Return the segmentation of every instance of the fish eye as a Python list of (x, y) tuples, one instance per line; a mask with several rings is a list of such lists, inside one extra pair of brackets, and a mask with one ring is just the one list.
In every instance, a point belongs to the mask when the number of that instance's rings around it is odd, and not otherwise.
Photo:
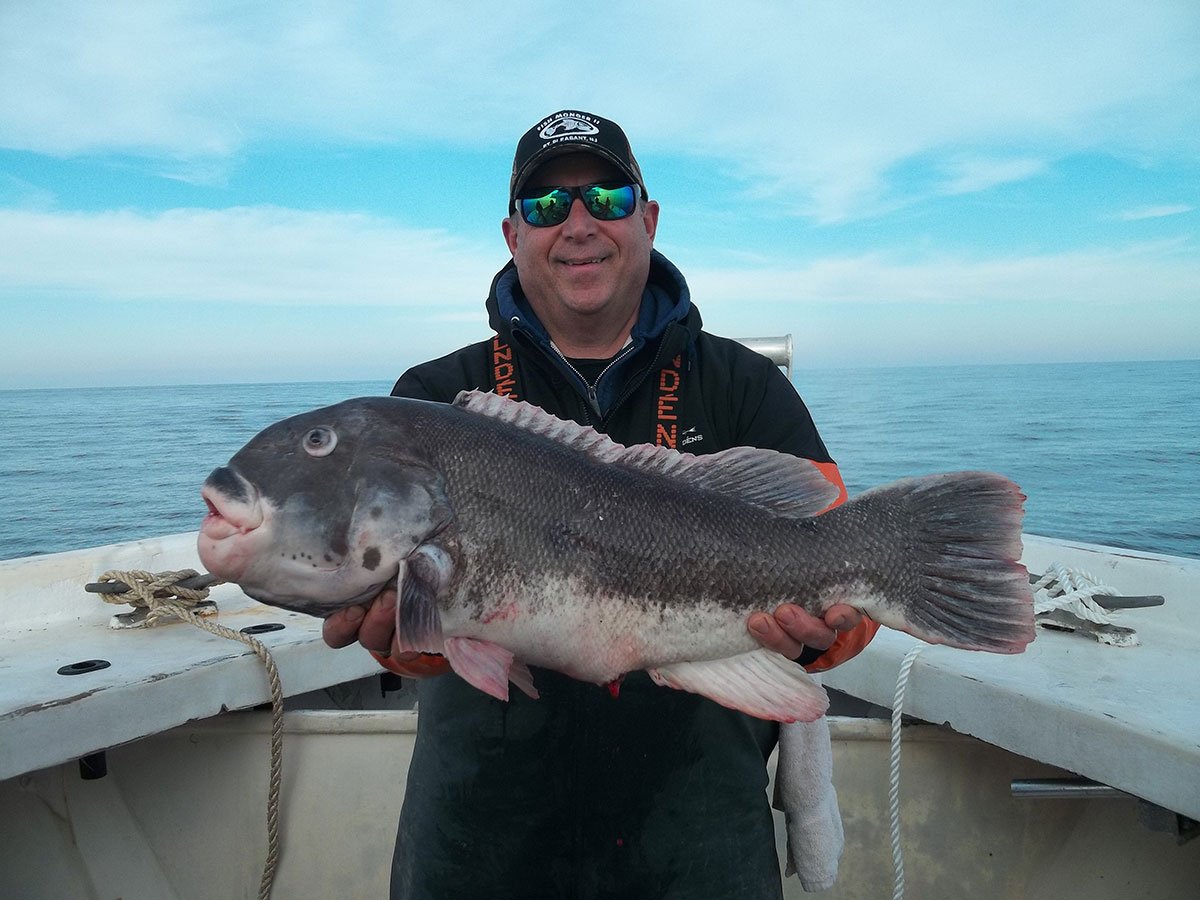
[(337, 435), (331, 428), (324, 426), (319, 426), (308, 431), (301, 442), (306, 453), (314, 457), (322, 457), (331, 453), (337, 445)]

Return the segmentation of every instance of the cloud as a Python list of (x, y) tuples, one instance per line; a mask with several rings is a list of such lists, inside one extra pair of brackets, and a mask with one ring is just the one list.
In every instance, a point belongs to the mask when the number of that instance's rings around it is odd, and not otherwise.
[(1079, 308), (1079, 315), (1090, 317), (1097, 306), (1147, 301), (1160, 305), (1200, 303), (1200, 262), (1184, 242), (1159, 242), (1049, 254), (999, 257), (988, 259), (934, 255), (927, 258), (903, 260), (881, 253), (828, 257), (792, 268), (757, 266), (751, 269), (719, 269), (689, 268), (689, 283), (695, 296), (710, 298), (717, 303), (835, 305), (938, 304), (964, 306), (1015, 304), (1052, 304)]
[(29, 209), (48, 209), (53, 207), (57, 199), (53, 191), (8, 173), (0, 172), (0, 206)]
[[(1200, 38), (1200, 15), (1184, 4), (1165, 2), (1148, 5), (1067, 3), (1015, 15), (1005, 5), (918, 3), (882, 8), (877, 4), (804, 5), (802, 14), (779, 14), (777, 5), (730, 6), (722, 21), (682, 28), (663, 81), (699, 86), (659, 106), (689, 131), (700, 152), (724, 154), (760, 193), (794, 198), (793, 211), (829, 224), (874, 215), (915, 199), (902, 176), (907, 162), (968, 159), (1018, 159), (1018, 168), (984, 180), (967, 171), (953, 188), (966, 191), (1027, 175), (1033, 167), (1085, 151), (1137, 158), (1190, 157), (1200, 146), (1200, 134), (1193, 127), (1200, 109), (1200, 59), (1193, 51)], [(704, 75), (710, 65), (722, 74), (719, 82)]]
[(6, 4), (0, 9), (4, 53), (0, 53), (0, 81), (8, 87), (0, 98), (0, 133), (6, 146), (62, 155), (116, 151), (186, 160), (225, 159), (258, 141), (292, 137), (307, 141), (374, 143), (415, 136), (443, 138), (459, 146), (471, 145), (499, 115), (507, 92), (495, 73), (516, 54), (516, 36), (536, 34), (519, 15), (481, 20), (485, 4), (445, 5), (429, 1), (379, 5), (352, 12), (340, 4), (308, 4), (260, 7), (228, 3), (145, 4), (119, 0), (100, 6), (82, 0), (45, 6)]
[[(951, 165), (943, 190), (972, 191), (1024, 176), (1056, 158), (1091, 150), (1130, 157), (1194, 154), (1200, 143), (1194, 124), (1200, 111), (1200, 18), (1193, 4), (1163, 0), (1060, 3), (1015, 13), (1003, 4), (912, 3), (886, 8), (866, 0), (836, 4), (753, 3), (698, 9), (691, 3), (617, 3), (610, 16), (638, 35), (636, 41), (595, 34), (591, 13), (543, 0), (516, 1), (497, 17), (491, 4), (426, 1), (348, 10), (340, 4), (242, 5), (109, 3), (4, 4), (0, 15), (0, 144), (50, 154), (124, 152), (171, 160), (178, 177), (220, 183), (223, 168), (247, 148), (271, 140), (357, 144), (421, 141), (507, 153), (521, 124), (560, 106), (581, 105), (620, 119), (642, 152), (687, 152), (720, 160), (752, 190), (789, 199), (793, 212), (827, 223), (868, 216), (914, 199), (895, 179), (896, 168), (913, 159), (981, 160)], [(582, 55), (584, 65), (561, 64), (564, 46)]]
[(87, 296), (102, 300), (198, 301), (314, 305), (438, 304), (446, 297), (476, 298), (506, 257), (502, 247), (476, 245), (438, 231), (406, 228), (386, 219), (362, 214), (308, 212), (270, 207), (241, 207), (221, 210), (176, 209), (152, 215), (130, 211), (79, 213), (0, 210), (0, 296)]
[[(317, 306), (417, 306), (446, 323), (479, 321), (477, 299), (507, 256), (496, 241), (474, 243), (438, 231), (409, 228), (377, 215), (306, 212), (274, 207), (238, 207), (221, 210), (178, 209), (156, 214), (121, 211), (88, 214), (0, 209), (0, 297), (55, 296), (127, 301), (242, 303)], [(780, 264), (779, 257), (724, 267), (683, 263), (695, 296), (704, 298), (704, 310), (724, 303), (907, 303), (976, 304), (1038, 301), (1087, 306), (1144, 298), (1162, 303), (1199, 301), (1200, 263), (1186, 240), (1098, 247), (1061, 253), (984, 257), (920, 251), (826, 256), (812, 261)], [(461, 305), (446, 305), (446, 298), (462, 299)]]
[(952, 161), (946, 165), (946, 179), (939, 189), (941, 193), (953, 195), (978, 192), (1003, 184), (1027, 179), (1043, 172), (1047, 166), (1041, 159), (963, 159)]
[[(273, 207), (238, 207), (221, 210), (180, 209), (154, 214), (120, 211), (93, 214), (0, 209), (0, 304), (15, 339), (0, 364), (0, 386), (392, 378), (409, 365), (487, 336), (482, 298), (492, 274), (506, 260), (498, 240), (474, 243), (377, 216), (311, 212)], [(679, 261), (710, 329), (737, 336), (794, 332), (804, 365), (911, 364), (915, 362), (1196, 356), (1200, 331), (1200, 263), (1190, 242), (1182, 239), (1028, 255), (949, 254), (924, 250), (830, 254), (815, 259), (743, 258), (725, 267), (702, 263), (703, 250), (667, 254)]]
[(684, 267), (709, 329), (732, 336), (793, 334), (797, 367), (1007, 363), (1015, 362), (1198, 358), (1200, 351), (1200, 262), (1190, 245), (1182, 241), (1103, 247), (1052, 254), (980, 256), (931, 254), (915, 258), (883, 253), (831, 256), (800, 265), (727, 269)]
[(1120, 221), (1136, 221), (1167, 217), (1191, 212), (1196, 208), (1188, 204), (1164, 204), (1160, 205), (1141, 207), (1125, 211), (1116, 216)]

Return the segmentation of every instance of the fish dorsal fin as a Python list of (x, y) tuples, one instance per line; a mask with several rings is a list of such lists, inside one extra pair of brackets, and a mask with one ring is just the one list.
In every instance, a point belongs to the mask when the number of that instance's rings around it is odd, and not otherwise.
[(489, 392), (465, 391), (456, 396), (453, 406), (503, 421), (578, 450), (597, 461), (663, 475), (690, 483), (700, 488), (731, 496), (779, 515), (796, 518), (813, 516), (830, 506), (838, 497), (840, 489), (827, 479), (811, 461), (772, 450), (744, 447), (733, 448), (713, 454), (698, 456), (648, 444), (624, 447), (592, 428), (558, 418), (529, 403), (511, 400)]
[(492, 392), (474, 391), (461, 391), (451, 405), (513, 425), (531, 433), (546, 437), (598, 458), (613, 461), (625, 449), (591, 427), (582, 426), (572, 421), (561, 419), (530, 403), (508, 399)]

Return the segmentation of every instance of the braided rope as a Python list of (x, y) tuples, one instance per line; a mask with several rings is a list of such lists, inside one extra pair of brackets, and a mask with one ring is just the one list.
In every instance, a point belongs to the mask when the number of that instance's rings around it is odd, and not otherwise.
[(259, 657), (267, 671), (271, 697), (270, 770), (267, 810), (268, 851), (259, 890), (259, 900), (269, 900), (280, 853), (279, 818), (282, 766), (283, 692), (277, 667), (268, 649), (254, 637), (208, 620), (196, 614), (191, 608), (208, 597), (208, 588), (190, 589), (181, 587), (178, 582), (198, 575), (195, 570), (152, 573), (139, 570), (106, 572), (98, 580), (102, 582), (123, 582), (130, 590), (121, 594), (101, 594), (105, 602), (147, 608), (146, 626), (152, 626), (169, 617), (175, 617), (215, 635), (244, 643)]
[(905, 889), (904, 863), (901, 842), (899, 800), (901, 744), (901, 723), (904, 700), (911, 669), (917, 657), (925, 648), (926, 644), (916, 644), (908, 651), (899, 668), (892, 710), (891, 723), (889, 798), (890, 833), (894, 872), (893, 900), (903, 900)]

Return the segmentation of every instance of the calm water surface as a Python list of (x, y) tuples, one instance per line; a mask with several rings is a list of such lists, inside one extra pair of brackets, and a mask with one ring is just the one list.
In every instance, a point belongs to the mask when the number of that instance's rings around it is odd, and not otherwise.
[[(1200, 558), (1200, 361), (796, 371), (794, 379), (853, 493), (902, 476), (966, 468), (995, 470), (1014, 478), (1027, 492), (1027, 532)], [(0, 391), (0, 417), (4, 435), (0, 477), (0, 560), (196, 529), (205, 511), (198, 490), (205, 477), (261, 428), (288, 415), (355, 396), (388, 393), (391, 381), (331, 383)]]

